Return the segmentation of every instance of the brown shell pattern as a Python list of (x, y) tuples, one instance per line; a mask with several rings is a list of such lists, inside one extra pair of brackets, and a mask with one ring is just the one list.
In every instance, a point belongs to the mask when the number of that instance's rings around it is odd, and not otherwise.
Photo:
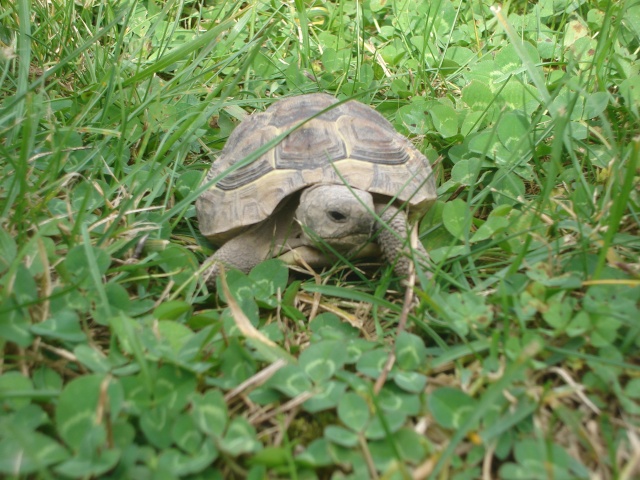
[[(284, 198), (295, 192), (315, 184), (349, 184), (355, 188), (397, 199), (410, 205), (413, 213), (421, 213), (429, 207), (437, 195), (430, 163), (405, 137), (396, 132), (384, 117), (369, 107), (356, 101), (349, 101), (306, 121), (338, 101), (328, 94), (316, 93), (284, 99), (272, 105), (264, 112), (251, 115), (234, 130), (220, 156), (213, 164), (205, 181), (223, 175), (222, 179), (201, 195), (196, 204), (201, 232), (213, 242), (222, 243), (246, 227), (268, 218)], [(225, 171), (280, 135), (301, 124), (278, 144), (252, 162), (224, 175)]]

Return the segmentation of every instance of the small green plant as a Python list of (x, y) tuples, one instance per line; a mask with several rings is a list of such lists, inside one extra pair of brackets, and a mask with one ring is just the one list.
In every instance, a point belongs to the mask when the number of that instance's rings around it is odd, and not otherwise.
[[(483, 478), (635, 478), (639, 476), (637, 431), (640, 421), (639, 229), (640, 85), (637, 52), (640, 41), (640, 4), (636, 1), (511, 1), (500, 10), (493, 2), (328, 1), (254, 2), (17, 0), (3, 3), (0, 15), (0, 476), (11, 478)], [(279, 98), (319, 91), (364, 102), (380, 111), (435, 164), (439, 199), (419, 224), (420, 238), (432, 257), (433, 281), (418, 273), (409, 303), (389, 266), (340, 263), (313, 276), (290, 271), (278, 260), (268, 260), (247, 274), (229, 270), (213, 292), (201, 282), (202, 262), (213, 250), (199, 232), (194, 207), (207, 169), (239, 121)]]

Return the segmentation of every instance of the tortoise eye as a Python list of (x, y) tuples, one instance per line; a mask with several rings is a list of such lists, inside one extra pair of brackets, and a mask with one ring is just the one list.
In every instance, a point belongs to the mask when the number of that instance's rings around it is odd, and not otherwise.
[(346, 221), (347, 217), (342, 212), (335, 210), (329, 210), (328, 213), (329, 217), (333, 220), (337, 222), (342, 222)]

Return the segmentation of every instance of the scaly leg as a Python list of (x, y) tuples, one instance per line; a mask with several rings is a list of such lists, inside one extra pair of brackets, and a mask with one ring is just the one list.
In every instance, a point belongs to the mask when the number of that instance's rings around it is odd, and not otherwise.
[[(417, 241), (415, 246), (412, 246), (410, 240), (410, 233), (406, 213), (393, 205), (376, 204), (376, 212), (385, 225), (378, 225), (378, 242), (383, 253), (384, 258), (393, 265), (396, 274), (402, 278), (407, 278), (411, 271), (414, 258), (423, 264), (429, 260), (429, 256), (421, 242)], [(431, 272), (425, 271), (427, 278), (431, 278)]]

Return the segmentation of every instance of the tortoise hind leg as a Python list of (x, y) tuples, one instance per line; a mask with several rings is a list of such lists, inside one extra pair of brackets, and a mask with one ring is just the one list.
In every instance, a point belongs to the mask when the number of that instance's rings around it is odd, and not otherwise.
[[(378, 225), (378, 243), (382, 251), (384, 259), (394, 265), (394, 270), (399, 277), (406, 279), (412, 270), (413, 259), (421, 260), (421, 264), (429, 260), (429, 256), (424, 247), (420, 241), (412, 248), (409, 236), (410, 232), (408, 225), (408, 221), (405, 212), (393, 205), (381, 204), (376, 204), (376, 212), (383, 222), (384, 225)], [(427, 278), (431, 278), (431, 272), (425, 271)]]

